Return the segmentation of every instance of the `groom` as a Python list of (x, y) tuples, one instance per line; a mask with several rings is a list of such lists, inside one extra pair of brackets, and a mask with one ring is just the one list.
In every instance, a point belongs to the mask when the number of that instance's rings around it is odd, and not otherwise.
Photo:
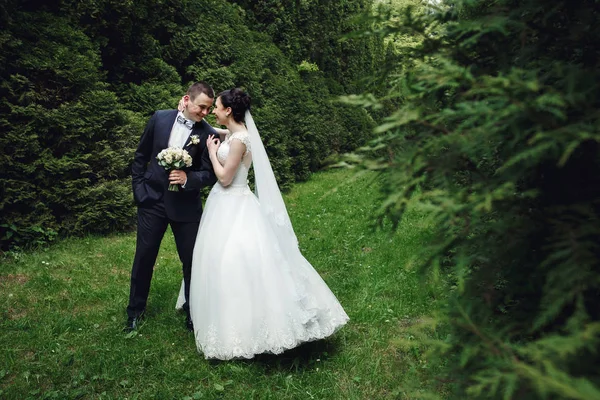
[[(188, 329), (193, 330), (189, 312), (189, 292), (193, 251), (202, 211), (200, 189), (215, 183), (216, 179), (206, 146), (207, 136), (216, 134), (215, 130), (203, 119), (211, 110), (214, 99), (214, 90), (204, 82), (198, 82), (191, 85), (183, 99), (184, 111), (172, 110), (164, 110), (156, 111), (149, 121), (141, 137), (132, 166), (132, 183), (135, 202), (138, 208), (136, 249), (131, 274), (130, 292), (125, 331), (136, 330), (145, 311), (154, 267), (161, 241), (169, 224), (174, 235), (179, 258), (182, 263), (186, 302), (183, 307), (187, 314), (186, 324)], [(191, 168), (168, 172), (158, 164), (156, 157), (161, 150), (174, 146), (181, 147), (188, 151), (193, 160)], [(166, 187), (170, 184), (180, 185), (180, 191), (168, 191)]]

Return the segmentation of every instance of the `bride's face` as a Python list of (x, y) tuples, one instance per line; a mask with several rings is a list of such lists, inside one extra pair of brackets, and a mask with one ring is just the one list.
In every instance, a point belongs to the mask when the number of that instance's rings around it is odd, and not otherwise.
[(231, 111), (232, 110), (228, 107), (226, 108), (222, 105), (220, 96), (218, 97), (215, 103), (215, 106), (212, 112), (215, 115), (217, 123), (221, 125), (227, 125), (229, 115)]

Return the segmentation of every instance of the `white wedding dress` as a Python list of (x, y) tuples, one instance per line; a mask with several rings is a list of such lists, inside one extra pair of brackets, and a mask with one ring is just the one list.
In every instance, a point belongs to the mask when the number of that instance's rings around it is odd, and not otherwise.
[[(237, 358), (252, 358), (255, 354), (268, 353), (278, 354), (301, 343), (326, 338), (345, 324), (349, 318), (336, 298), (321, 277), (301, 254), (295, 242), (295, 250), (281, 243), (257, 198), (248, 186), (247, 180), (252, 154), (247, 132), (237, 132), (228, 136), (218, 149), (217, 156), (222, 165), (226, 161), (232, 140), (239, 140), (246, 145), (247, 150), (231, 184), (226, 187), (216, 183), (207, 198), (194, 250), (190, 292), (190, 313), (194, 326), (197, 348), (205, 357), (225, 360)], [(180, 308), (184, 302), (182, 286), (176, 308)]]

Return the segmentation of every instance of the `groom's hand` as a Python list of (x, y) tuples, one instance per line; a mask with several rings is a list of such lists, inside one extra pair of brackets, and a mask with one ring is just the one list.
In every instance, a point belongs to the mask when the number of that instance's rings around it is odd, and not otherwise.
[(169, 175), (169, 180), (170, 184), (178, 184), (184, 186), (187, 182), (187, 173), (181, 170), (172, 170)]

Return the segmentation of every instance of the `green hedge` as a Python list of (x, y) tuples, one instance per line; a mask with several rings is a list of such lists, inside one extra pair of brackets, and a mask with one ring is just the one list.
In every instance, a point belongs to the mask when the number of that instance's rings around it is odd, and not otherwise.
[[(0, 157), (3, 173), (0, 177), (0, 249), (40, 244), (57, 236), (106, 232), (133, 227), (135, 211), (129, 187), (129, 165), (144, 124), (155, 109), (174, 108), (187, 86), (193, 81), (207, 80), (219, 91), (238, 86), (246, 88), (253, 98), (253, 111), (282, 188), (308, 177), (329, 154), (345, 151), (365, 141), (375, 122), (366, 112), (356, 112), (332, 101), (331, 78), (317, 68), (306, 72), (279, 49), (268, 34), (254, 30), (243, 9), (234, 4), (221, 1), (123, 2), (114, 0), (62, 1), (40, 5), (34, 2), (9, 0), (0, 5), (0, 74), (2, 81), (0, 88)], [(351, 79), (339, 76), (338, 87), (351, 87)], [(351, 19), (353, 11), (349, 9), (338, 18)]]

